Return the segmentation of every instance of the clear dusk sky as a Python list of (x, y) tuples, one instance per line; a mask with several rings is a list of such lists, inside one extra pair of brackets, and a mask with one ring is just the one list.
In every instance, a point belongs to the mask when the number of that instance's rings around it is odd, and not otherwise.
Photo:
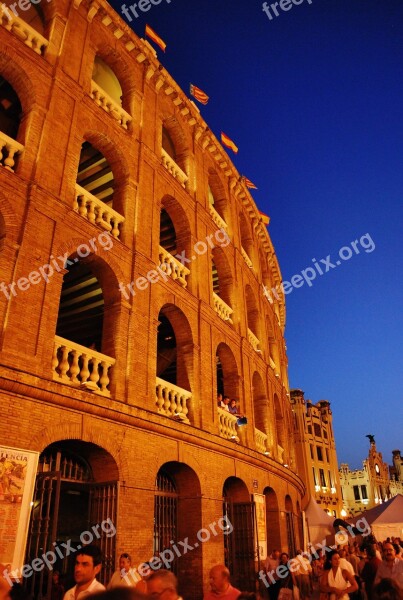
[[(390, 464), (392, 449), (403, 450), (402, 429), (402, 248), (403, 200), (403, 6), (402, 0), (305, 0), (269, 19), (262, 9), (262, 2), (255, 0), (164, 0), (129, 23), (142, 38), (146, 22), (168, 43), (165, 54), (157, 48), (159, 60), (187, 93), (190, 82), (200, 87), (211, 97), (208, 106), (199, 105), (203, 117), (218, 138), (223, 130), (240, 148), (237, 156), (227, 150), (239, 172), (253, 181), (259, 189), (252, 194), (259, 208), (271, 217), (269, 229), (284, 281), (313, 265), (313, 258), (326, 270), (324, 259), (339, 265), (301, 287), (291, 289), (286, 298), (286, 326), (290, 387), (300, 387), (314, 403), (323, 398), (331, 402), (339, 463), (348, 462), (351, 468), (360, 467), (370, 448), (365, 434), (373, 434), (384, 459)], [(339, 260), (338, 251), (358, 239), (350, 260)], [(112, 0), (112, 5), (121, 16), (121, 0)]]

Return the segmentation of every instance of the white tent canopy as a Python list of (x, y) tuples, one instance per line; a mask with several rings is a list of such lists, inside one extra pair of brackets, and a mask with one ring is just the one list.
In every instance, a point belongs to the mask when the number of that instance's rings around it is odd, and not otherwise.
[(365, 518), (369, 525), (371, 526), (372, 532), (378, 540), (382, 541), (389, 537), (403, 537), (403, 495), (400, 494), (387, 501), (369, 510), (365, 511), (360, 515), (354, 517), (354, 521)]
[(311, 497), (305, 511), (305, 516), (307, 524), (308, 541), (308, 545), (313, 546), (319, 543), (321, 543), (330, 535), (334, 535), (333, 523), (335, 519), (326, 513), (317, 503), (313, 497)]

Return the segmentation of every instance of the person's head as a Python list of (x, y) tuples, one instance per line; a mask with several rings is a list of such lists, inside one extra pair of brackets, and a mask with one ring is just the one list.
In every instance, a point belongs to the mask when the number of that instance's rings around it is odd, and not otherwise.
[(384, 554), (384, 560), (387, 562), (392, 562), (394, 561), (396, 557), (396, 553), (393, 545), (389, 542), (384, 544), (383, 550)]
[(373, 596), (374, 600), (401, 600), (402, 594), (400, 587), (390, 578), (383, 578), (373, 589)]
[(60, 575), (59, 571), (55, 570), (52, 573), (52, 580), (54, 584), (59, 584), (60, 579)]
[(325, 570), (330, 570), (331, 568), (335, 568), (339, 567), (340, 561), (340, 556), (338, 551), (334, 550), (332, 551), (326, 555), (326, 559), (324, 567)]
[(232, 407), (236, 407), (236, 401), (235, 399), (231, 399), (229, 402), (229, 406)]
[(396, 543), (392, 543), (393, 546), (395, 550), (395, 554), (398, 558), (401, 552), (401, 547)]
[(280, 564), (284, 565), (288, 563), (289, 559), (289, 555), (287, 553), (283, 552), (284, 553), (281, 553), (279, 558), (280, 562)]
[(344, 547), (341, 547), (338, 551), (340, 558), (346, 558), (346, 551)]
[(210, 571), (209, 577), (210, 583), (211, 588), (214, 593), (219, 593), (223, 592), (227, 589), (230, 584), (230, 573), (227, 567), (224, 565), (219, 564), (214, 566)]
[(126, 574), (130, 569), (131, 567), (131, 556), (127, 553), (123, 553), (120, 555), (119, 562), (119, 568), (121, 571), (125, 571)]
[(229, 404), (230, 400), (229, 396), (224, 396), (223, 398), (223, 402), (227, 405)]
[(89, 545), (83, 547), (76, 556), (74, 575), (75, 582), (79, 586), (85, 586), (93, 581), (100, 571), (102, 564), (102, 554), (99, 548), (93, 545)]
[(273, 550), (272, 554), (272, 558), (276, 560), (279, 560), (280, 555), (280, 551), (278, 549), (274, 549), (276, 550)]
[(152, 573), (147, 580), (147, 595), (151, 598), (157, 600), (177, 600), (178, 596), (177, 589), (177, 577), (171, 572), (165, 569), (161, 569)]
[(366, 550), (366, 555), (368, 559), (372, 559), (376, 557), (376, 550), (374, 546), (374, 545), (371, 544), (367, 546), (365, 550)]
[(223, 397), (224, 396), (220, 393), (217, 394), (217, 399), (218, 401), (222, 401)]

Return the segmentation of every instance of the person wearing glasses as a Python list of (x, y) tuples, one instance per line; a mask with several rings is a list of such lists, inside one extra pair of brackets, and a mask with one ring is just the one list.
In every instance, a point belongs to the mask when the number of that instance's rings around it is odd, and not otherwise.
[(155, 600), (182, 600), (179, 596), (177, 590), (177, 577), (171, 572), (164, 569), (159, 570), (151, 573), (147, 580), (147, 596)]

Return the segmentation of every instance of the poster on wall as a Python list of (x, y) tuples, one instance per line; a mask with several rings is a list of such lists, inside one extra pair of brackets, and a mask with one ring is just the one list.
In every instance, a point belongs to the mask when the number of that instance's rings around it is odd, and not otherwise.
[(256, 510), (256, 526), (258, 540), (255, 540), (255, 548), (258, 544), (259, 548), (259, 555), (260, 561), (265, 560), (267, 556), (266, 513), (266, 507), (265, 496), (261, 494), (253, 494)]
[(10, 571), (21, 567), (24, 563), (24, 557), (28, 531), (31, 507), (33, 496), (39, 453), (10, 447), (0, 446), (0, 564), (5, 564)]

